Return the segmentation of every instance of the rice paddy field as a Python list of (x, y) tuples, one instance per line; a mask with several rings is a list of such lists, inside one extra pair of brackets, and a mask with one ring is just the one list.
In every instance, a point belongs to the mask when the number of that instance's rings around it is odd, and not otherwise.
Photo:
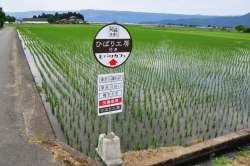
[[(133, 41), (133, 49), (129, 59), (123, 65), (114, 69), (114, 73), (124, 72), (125, 79), (124, 84), (124, 108), (122, 113), (112, 115), (112, 131), (120, 137), (122, 152), (145, 149), (150, 146), (158, 147), (165, 146), (183, 145), (191, 140), (200, 139), (206, 140), (250, 127), (250, 35), (234, 32), (223, 32), (216, 30), (181, 28), (162, 28), (138, 25), (124, 25), (130, 31)], [(92, 51), (92, 45), (94, 37), (102, 25), (17, 25), (23, 44), (26, 55), (34, 74), (35, 79), (39, 88), (58, 139), (62, 140), (74, 148), (91, 157), (95, 155), (99, 134), (108, 132), (108, 118), (104, 116), (97, 116), (97, 75), (102, 74), (109, 74), (109, 69), (104, 67), (97, 62)]]

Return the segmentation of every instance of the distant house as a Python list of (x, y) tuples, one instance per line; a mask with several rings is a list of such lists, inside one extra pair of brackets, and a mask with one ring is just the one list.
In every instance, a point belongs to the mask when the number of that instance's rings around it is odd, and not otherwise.
[(73, 19), (74, 20), (79, 19), (75, 16), (72, 16), (68, 19)]
[(85, 22), (81, 19), (77, 19), (76, 23), (77, 23), (81, 24)]
[(71, 16), (69, 19), (65, 19), (59, 20), (59, 23), (68, 24), (66, 23), (72, 24), (73, 23), (80, 24), (85, 22), (81, 19), (79, 19), (75, 16)]
[(23, 18), (22, 21), (23, 24), (48, 24), (47, 18)]
[(62, 19), (58, 21), (60, 22), (58, 23), (64, 24), (68, 23), (68, 20), (66, 19)]

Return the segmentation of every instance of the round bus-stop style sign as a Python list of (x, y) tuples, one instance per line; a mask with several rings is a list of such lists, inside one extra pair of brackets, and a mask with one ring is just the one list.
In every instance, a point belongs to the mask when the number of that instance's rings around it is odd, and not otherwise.
[(132, 39), (130, 34), (126, 28), (119, 24), (113, 23), (112, 24), (108, 24), (101, 28), (96, 35), (94, 40), (93, 43), (93, 51), (96, 59), (97, 59), (99, 63), (106, 67), (113, 68), (117, 67), (123, 64), (128, 58), (129, 57), (132, 50)]

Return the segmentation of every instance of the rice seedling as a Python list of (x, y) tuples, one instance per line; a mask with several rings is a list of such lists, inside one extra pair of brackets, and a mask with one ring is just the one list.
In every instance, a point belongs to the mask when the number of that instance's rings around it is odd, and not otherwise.
[[(177, 30), (159, 31), (139, 26), (126, 25), (130, 31), (133, 38), (134, 48), (130, 58), (125, 64), (115, 69), (114, 72), (125, 72), (124, 89), (124, 105), (123, 112), (115, 115), (115, 119), (112, 123), (113, 129), (119, 137), (125, 137), (121, 147), (123, 151), (147, 148), (151, 145), (156, 146), (169, 143), (170, 145), (185, 144), (191, 138), (208, 137), (223, 135), (249, 126), (250, 110), (249, 105), (250, 101), (249, 90), (250, 85), (249, 60), (250, 56), (249, 40), (244, 40), (238, 33), (228, 37), (219, 37), (205, 31), (198, 32), (192, 29), (186, 32), (179, 33)], [(108, 73), (108, 70), (96, 62), (92, 53), (92, 46), (93, 37), (100, 27), (99, 25), (75, 26), (64, 28), (57, 26), (46, 25), (42, 26), (28, 26), (18, 25), (17, 28), (25, 45), (30, 53), (40, 75), (35, 78), (43, 81), (39, 85), (42, 89), (41, 93), (45, 96), (44, 100), (50, 109), (52, 115), (58, 119), (58, 126), (62, 129), (57, 131), (69, 145), (81, 150), (85, 149), (87, 155), (93, 156), (94, 152), (90, 150), (95, 148), (97, 134), (108, 133), (108, 125), (105, 117), (97, 117), (95, 99), (97, 92), (97, 75)], [(147, 142), (144, 148), (138, 140), (140, 136), (140, 142)], [(88, 141), (87, 145), (81, 143), (82, 139)], [(198, 34), (193, 36), (190, 31)], [(152, 138), (148, 139), (151, 134)], [(146, 137), (142, 137), (145, 133)], [(88, 139), (94, 137), (95, 139)]]

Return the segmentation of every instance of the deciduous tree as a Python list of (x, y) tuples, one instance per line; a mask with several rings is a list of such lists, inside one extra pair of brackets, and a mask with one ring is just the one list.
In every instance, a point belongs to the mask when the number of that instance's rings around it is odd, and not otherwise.
[(46, 20), (50, 23), (54, 23), (55, 21), (54, 17), (52, 16), (48, 16), (50, 17)]
[(0, 28), (3, 27), (5, 18), (5, 13), (1, 7), (0, 9)]
[(9, 21), (7, 22), (12, 23), (16, 21), (16, 18), (12, 16), (7, 15), (5, 19), (5, 21)]
[(235, 28), (238, 32), (243, 31), (244, 31), (245, 27), (243, 24), (238, 24)]

